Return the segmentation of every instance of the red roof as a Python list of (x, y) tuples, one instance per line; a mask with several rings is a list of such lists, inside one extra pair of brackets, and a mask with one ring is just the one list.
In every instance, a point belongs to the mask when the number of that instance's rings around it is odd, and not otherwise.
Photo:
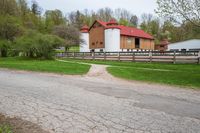
[(153, 41), (154, 37), (142, 30), (137, 28), (131, 27), (120, 25), (114, 25), (110, 26), (110, 24), (109, 26), (110, 22), (113, 22), (113, 20), (109, 22), (105, 22), (97, 20), (94, 22), (94, 23), (90, 28), (97, 22), (103, 26), (107, 29), (112, 28), (117, 28), (121, 30), (120, 34), (126, 36), (139, 37), (141, 38), (152, 39)]
[(108, 23), (107, 21), (107, 25), (118, 25), (118, 24), (115, 19), (111, 19)]
[(120, 25), (117, 27), (120, 27), (121, 31), (121, 35), (128, 36), (138, 37), (150, 39), (154, 39), (153, 36), (152, 36), (144, 31), (140, 29), (132, 27), (129, 27)]
[(82, 27), (81, 30), (82, 33), (88, 33), (89, 31), (89, 27), (86, 25)]

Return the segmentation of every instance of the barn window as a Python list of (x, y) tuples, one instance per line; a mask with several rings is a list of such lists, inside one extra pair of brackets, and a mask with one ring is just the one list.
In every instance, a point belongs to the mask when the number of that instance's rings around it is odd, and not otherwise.
[(135, 48), (140, 48), (140, 39), (139, 38), (135, 38)]
[(93, 45), (95, 45), (94, 41), (92, 44)]
[(101, 45), (103, 45), (103, 42), (100, 42)]
[(127, 39), (127, 43), (130, 44), (132, 43), (132, 38), (130, 37), (128, 38)]

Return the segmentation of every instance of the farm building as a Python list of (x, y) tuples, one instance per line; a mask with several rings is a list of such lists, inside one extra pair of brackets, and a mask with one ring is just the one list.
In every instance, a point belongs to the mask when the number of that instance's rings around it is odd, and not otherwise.
[(191, 39), (193, 40), (181, 41), (183, 42), (172, 43), (168, 45), (168, 50), (173, 51), (171, 50), (175, 51), (173, 50), (184, 51), (199, 50), (200, 50), (200, 39)]
[(98, 52), (113, 52), (126, 51), (147, 50), (154, 50), (154, 38), (150, 35), (142, 30), (133, 27), (129, 27), (121, 25), (120, 25), (114, 20), (107, 22), (96, 20), (91, 27), (89, 27), (85, 26), (81, 28), (81, 37), (85, 42), (84, 44), (80, 44), (80, 52), (89, 52), (93, 51)]
[(155, 45), (155, 50), (162, 51), (166, 51), (168, 49), (168, 45), (169, 43), (167, 39), (163, 39), (159, 44)]

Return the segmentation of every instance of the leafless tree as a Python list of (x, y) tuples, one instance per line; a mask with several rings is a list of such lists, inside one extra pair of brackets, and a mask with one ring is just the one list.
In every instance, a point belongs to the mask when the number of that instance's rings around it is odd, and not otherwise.
[(158, 7), (156, 11), (159, 15), (167, 18), (174, 21), (175, 22), (181, 23), (181, 22), (185, 21), (185, 20), (190, 22), (194, 25), (198, 27), (200, 27), (200, 0), (157, 0)]

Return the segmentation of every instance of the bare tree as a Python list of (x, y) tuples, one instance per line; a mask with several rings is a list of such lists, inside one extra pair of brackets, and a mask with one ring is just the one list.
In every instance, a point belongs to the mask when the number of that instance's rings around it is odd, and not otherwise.
[(191, 22), (194, 25), (198, 27), (200, 27), (200, 0), (157, 0), (158, 7), (156, 11), (159, 15), (167, 18), (174, 21), (175, 22), (181, 23), (181, 22), (186, 20), (187, 21)]
[(67, 49), (71, 46), (77, 46), (82, 43), (84, 42), (80, 37), (80, 33), (79, 28), (78, 30), (75, 26), (71, 25), (70, 26), (62, 25), (58, 25), (60, 26), (55, 26), (52, 32), (53, 32), (53, 34), (58, 36), (64, 39), (65, 41), (65, 45), (63, 46)]

